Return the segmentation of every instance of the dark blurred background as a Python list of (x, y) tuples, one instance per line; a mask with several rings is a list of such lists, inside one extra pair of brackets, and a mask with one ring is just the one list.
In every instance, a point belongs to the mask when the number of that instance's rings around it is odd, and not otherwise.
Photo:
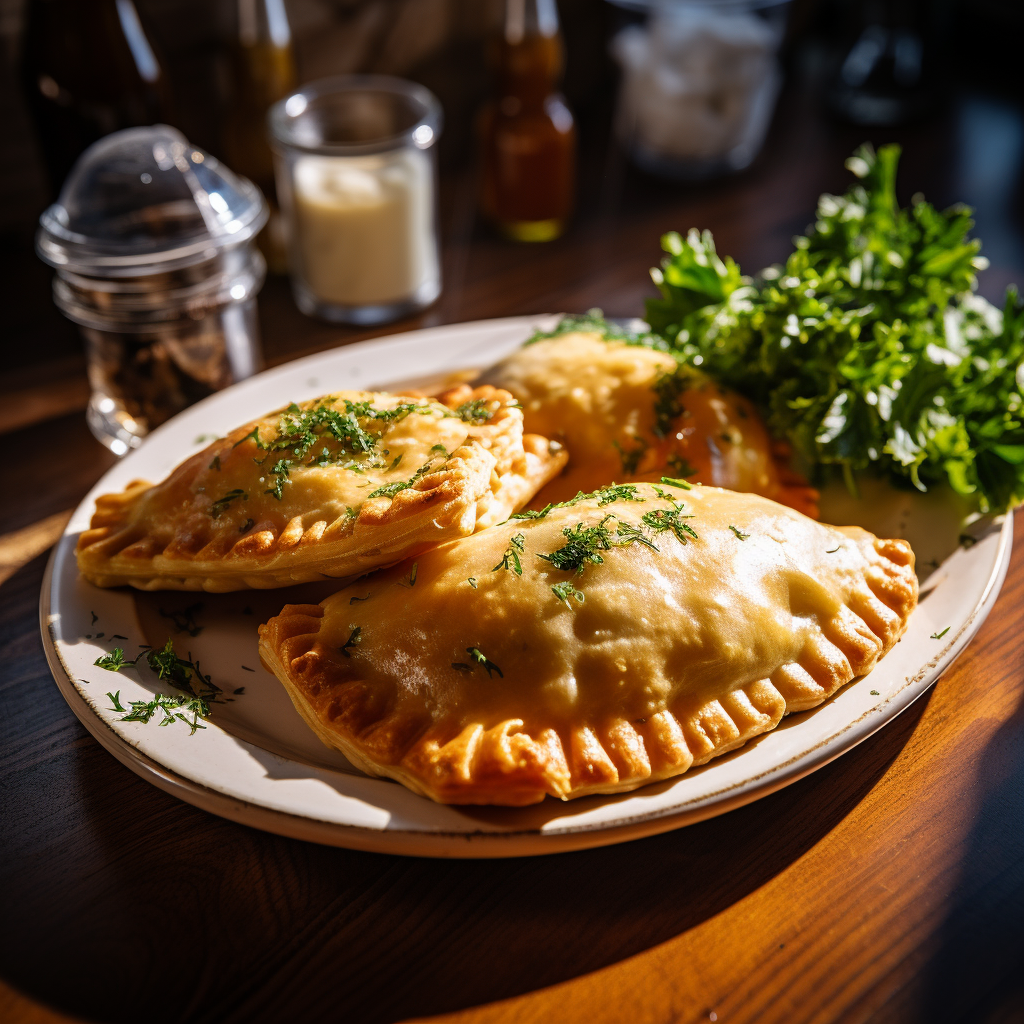
[[(613, 35), (641, 17), (627, 0), (558, 0), (567, 56), (563, 90), (578, 122), (579, 151), (576, 211), (566, 236), (546, 249), (563, 254), (561, 275), (573, 257), (580, 263), (571, 288), (547, 288), (539, 275), (502, 301), (483, 303), (481, 276), (491, 270), (548, 258), (493, 236), (476, 211), (474, 119), (491, 86), (486, 43), (502, 16), (503, 0), (286, 0), (299, 82), (346, 72), (382, 72), (421, 81), (441, 98), (447, 122), (440, 147), (445, 291), (432, 312), (392, 329), (504, 313), (553, 311), (578, 302), (598, 302), (612, 315), (637, 315), (650, 288), (642, 270), (629, 269), (629, 281), (587, 289), (585, 282), (626, 252), (601, 241), (646, 224), (638, 266), (655, 264), (658, 232), (707, 226), (747, 272), (785, 257), (790, 236), (808, 224), (818, 192), (843, 190), (849, 181), (841, 162), (860, 141), (899, 141), (906, 149), (899, 182), (903, 201), (920, 188), (939, 206), (962, 200), (977, 208), (977, 230), (993, 268), (983, 277), (982, 292), (997, 301), (1009, 281), (1024, 277), (1024, 233), (1020, 198), (1024, 149), (1024, 79), (1019, 71), (1024, 4), (1014, 0), (792, 0), (781, 56), (785, 80), (765, 146), (751, 167), (731, 177), (703, 183), (668, 182), (635, 169), (615, 141), (611, 127), (620, 71), (608, 51)], [(0, 122), (5, 127), (0, 159), (0, 285), (4, 301), (3, 394), (19, 394), (40, 385), (33, 368), (44, 360), (57, 377), (79, 377), (69, 388), (82, 392), (80, 343), (76, 328), (52, 308), (49, 271), (33, 255), (31, 235), (58, 183), (49, 181), (27, 100), (21, 67), (30, 0), (0, 0)], [(167, 77), (175, 126), (214, 155), (223, 154), (231, 101), (231, 43), (237, 34), (238, 0), (135, 0), (139, 15)], [(293, 310), (284, 280), (271, 277), (260, 299), (264, 338), (270, 363), (356, 336), (306, 319)]]

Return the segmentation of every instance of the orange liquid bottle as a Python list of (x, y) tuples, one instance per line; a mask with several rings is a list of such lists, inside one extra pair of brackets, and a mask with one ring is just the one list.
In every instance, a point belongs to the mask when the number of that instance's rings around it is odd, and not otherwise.
[(574, 118), (557, 89), (563, 69), (564, 55), (555, 0), (507, 0), (503, 28), (497, 47), (498, 97), (483, 110), (481, 121), (482, 170), (482, 207), (485, 214), (504, 235), (519, 241), (548, 241), (561, 235), (572, 211), (575, 187), (575, 156), (576, 142)]

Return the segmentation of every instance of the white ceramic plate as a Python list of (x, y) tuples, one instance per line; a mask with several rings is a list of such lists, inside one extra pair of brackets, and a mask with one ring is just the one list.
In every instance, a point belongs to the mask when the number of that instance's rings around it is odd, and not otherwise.
[[(736, 752), (679, 777), (626, 795), (544, 803), (525, 809), (457, 808), (436, 805), (393, 782), (369, 778), (352, 768), (339, 753), (326, 749), (299, 718), (279, 683), (259, 665), (256, 626), (290, 600), (318, 600), (329, 591), (324, 584), (274, 591), (214, 595), (100, 590), (78, 579), (73, 552), (77, 535), (88, 523), (97, 494), (121, 489), (133, 478), (159, 479), (207, 440), (277, 406), (339, 389), (383, 387), (487, 365), (519, 345), (534, 327), (553, 324), (552, 316), (477, 322), (418, 331), (323, 353), (257, 376), (201, 402), (154, 432), (146, 442), (109, 471), (80, 505), (50, 560), (41, 595), (41, 626), (46, 653), (59, 688), (85, 726), (110, 752), (139, 775), (187, 802), (233, 820), (277, 833), (352, 848), (414, 855), (472, 857), (531, 855), (604, 845), (676, 828), (752, 801), (794, 781), (847, 751), (887, 723), (929, 687), (971, 639), (993, 604), (1009, 563), (1012, 519), (976, 527), (977, 543), (956, 547), (958, 526), (936, 498), (919, 506), (907, 498), (843, 508), (843, 516), (880, 529), (929, 524), (926, 537), (910, 537), (934, 568), (905, 637), (874, 672), (813, 711), (789, 716), (780, 727)], [(97, 657), (120, 645), (132, 657), (144, 643), (160, 647), (172, 635), (179, 654), (188, 652), (230, 697), (239, 686), (245, 691), (221, 706), (194, 736), (183, 724), (121, 722), (106, 693), (119, 692), (123, 706), (167, 690), (145, 666), (116, 674), (94, 666)], [(171, 614), (197, 604), (198, 635), (177, 631)]]

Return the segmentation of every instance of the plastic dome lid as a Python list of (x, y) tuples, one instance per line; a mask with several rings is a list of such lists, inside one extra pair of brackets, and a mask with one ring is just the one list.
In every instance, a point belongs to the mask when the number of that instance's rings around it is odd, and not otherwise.
[(36, 240), (37, 253), (44, 261), (59, 269), (100, 277), (122, 277), (164, 272), (213, 258), (220, 249), (239, 245), (254, 237), (267, 221), (268, 207), (258, 188), (185, 139), (181, 133), (165, 124), (117, 131), (94, 144), (77, 161), (62, 189), (59, 199), (42, 214)]

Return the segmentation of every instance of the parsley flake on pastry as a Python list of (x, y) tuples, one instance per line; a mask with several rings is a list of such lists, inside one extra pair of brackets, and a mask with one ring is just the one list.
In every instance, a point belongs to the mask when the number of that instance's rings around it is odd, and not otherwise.
[(672, 355), (644, 345), (602, 336), (601, 332), (581, 330), (562, 333), (528, 343), (482, 375), (481, 380), (511, 391), (523, 405), (526, 428), (563, 442), (569, 453), (569, 466), (539, 497), (540, 502), (562, 500), (582, 490), (589, 491), (615, 480), (656, 481), (664, 474), (734, 490), (762, 494), (817, 518), (817, 493), (788, 466), (789, 447), (772, 440), (751, 401), (724, 389), (694, 367), (679, 363)]
[(522, 413), (510, 394), (490, 386), (473, 389), (462, 386), (434, 399), (349, 391), (294, 405), (235, 430), (182, 463), (159, 485), (136, 480), (122, 492), (98, 497), (90, 528), (80, 536), (76, 554), (81, 575), (100, 586), (131, 585), (144, 590), (204, 590), (213, 592), (270, 587), (357, 575), (498, 522), (526, 503), (564, 464), (566, 454), (545, 438), (523, 434)]
[(370, 774), (389, 777), (439, 802), (523, 805), (543, 800), (624, 791), (683, 772), (774, 728), (785, 713), (811, 708), (871, 669), (901, 636), (918, 597), (913, 554), (905, 540), (880, 540), (858, 527), (829, 527), (761, 496), (668, 483), (611, 486), (515, 518), (418, 556), (415, 574), (407, 562), (359, 581), (316, 605), (290, 605), (260, 629), (260, 657), (285, 687), (300, 713), (321, 739)]

